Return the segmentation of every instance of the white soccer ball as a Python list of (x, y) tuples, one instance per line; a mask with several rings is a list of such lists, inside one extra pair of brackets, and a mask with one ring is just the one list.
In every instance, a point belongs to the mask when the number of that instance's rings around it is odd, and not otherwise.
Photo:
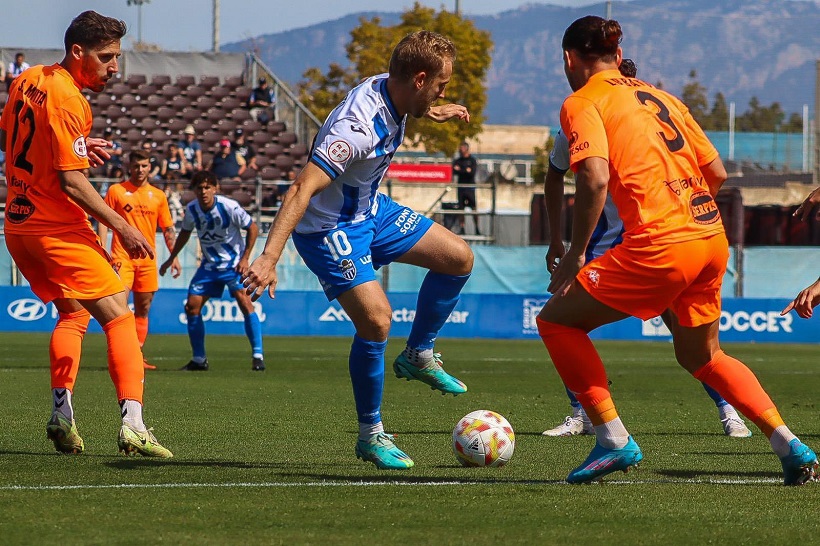
[(463, 466), (474, 467), (499, 467), (505, 465), (513, 455), (515, 444), (515, 437), (513, 429), (507, 420), (497, 412), (486, 410), (476, 410), (461, 418), (453, 430), (453, 450), (457, 459)]

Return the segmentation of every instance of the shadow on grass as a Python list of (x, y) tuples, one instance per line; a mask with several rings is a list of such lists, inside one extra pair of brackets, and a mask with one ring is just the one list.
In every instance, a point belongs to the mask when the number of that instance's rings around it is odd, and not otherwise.
[(738, 479), (750, 479), (754, 478), (761, 479), (778, 479), (782, 478), (782, 474), (777, 472), (761, 471), (723, 471), (717, 470), (713, 471), (707, 470), (700, 470), (696, 471), (692, 470), (668, 469), (652, 469), (653, 472), (666, 477), (671, 478), (692, 480), (713, 478)]
[[(316, 481), (337, 482), (341, 481), (348, 482), (352, 485), (359, 483), (383, 483), (389, 486), (397, 483), (416, 484), (429, 484), (433, 483), (450, 484), (454, 483), (463, 484), (488, 485), (549, 485), (566, 484), (565, 480), (540, 480), (518, 479), (483, 477), (479, 478), (473, 477), (462, 477), (450, 476), (446, 477), (418, 476), (407, 475), (396, 472), (385, 474), (362, 475), (354, 477), (349, 475), (329, 474), (303, 473), (294, 472), (287, 474), (287, 477), (294, 478), (299, 477)], [(461, 467), (450, 467), (443, 465), (436, 468), (463, 468)]]
[[(167, 467), (188, 468), (240, 469), (276, 469), (283, 470), (294, 467), (293, 463), (233, 461), (217, 460), (218, 459), (195, 460), (168, 459), (145, 457), (139, 457), (127, 458), (121, 457), (117, 459), (103, 463), (106, 466), (120, 470), (128, 470), (162, 465)], [(326, 466), (334, 466), (329, 464)]]

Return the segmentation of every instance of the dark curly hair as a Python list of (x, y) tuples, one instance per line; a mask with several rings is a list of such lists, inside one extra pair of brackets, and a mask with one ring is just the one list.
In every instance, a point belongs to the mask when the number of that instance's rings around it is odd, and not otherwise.
[(597, 16), (589, 15), (576, 20), (566, 29), (562, 41), (562, 50), (575, 50), (583, 57), (591, 60), (600, 59), (604, 61), (611, 62), (616, 59), (617, 51), (623, 35), (620, 25), (616, 20), (607, 20)]

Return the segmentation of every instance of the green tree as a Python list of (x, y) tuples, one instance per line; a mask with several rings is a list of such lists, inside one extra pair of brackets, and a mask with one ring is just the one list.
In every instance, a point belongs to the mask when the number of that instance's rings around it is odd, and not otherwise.
[(382, 26), (380, 18), (360, 19), (360, 25), (351, 31), (351, 40), (345, 48), (350, 65), (347, 69), (335, 64), (325, 75), (317, 68), (311, 68), (303, 74), (304, 81), (298, 85), (300, 98), (317, 117), (324, 119), (329, 112), (345, 95), (350, 88), (363, 78), (387, 71), (390, 53), (402, 37), (415, 30), (425, 29), (445, 35), (453, 41), (458, 52), (451, 81), (447, 88), (445, 101), (463, 104), (470, 112), (471, 120), (469, 124), (457, 123), (438, 124), (426, 119), (408, 119), (406, 136), (414, 146), (423, 145), (429, 153), (442, 152), (448, 155), (454, 154), (460, 142), (481, 132), (486, 102), (485, 76), (490, 64), (492, 43), (488, 32), (477, 30), (472, 22), (447, 11), (437, 11), (415, 3), (413, 8), (403, 14), (400, 23), (391, 27)]
[(555, 138), (550, 134), (543, 147), (534, 147), (534, 164), (532, 168), (532, 176), (533, 180), (536, 185), (542, 185), (548, 169), (549, 167), (549, 157), (550, 153), (554, 147)]
[(762, 105), (757, 97), (753, 96), (749, 102), (749, 109), (742, 115), (737, 118), (736, 126), (738, 131), (749, 132), (772, 132), (779, 131), (785, 117), (785, 114), (778, 102), (774, 102), (768, 107)]
[(792, 113), (789, 117), (787, 122), (783, 125), (782, 130), (783, 132), (794, 133), (801, 133), (803, 130), (803, 119), (801, 114), (796, 113)]
[(729, 122), (729, 109), (724, 95), (719, 91), (715, 96), (709, 118), (708, 127), (702, 127), (707, 130), (727, 131)]
[(697, 71), (691, 70), (689, 74), (690, 81), (683, 87), (681, 99), (688, 108), (694, 119), (702, 126), (708, 126), (708, 101), (706, 88), (697, 80)]

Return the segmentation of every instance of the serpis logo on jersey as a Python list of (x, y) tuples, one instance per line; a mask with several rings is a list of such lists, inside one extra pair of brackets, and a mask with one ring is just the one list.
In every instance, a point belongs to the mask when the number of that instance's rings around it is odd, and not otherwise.
[(346, 280), (351, 281), (356, 278), (357, 272), (356, 267), (353, 261), (349, 259), (343, 259), (339, 265), (341, 271), (343, 276)]
[(720, 219), (720, 214), (716, 203), (709, 192), (704, 191), (693, 194), (690, 200), (690, 208), (694, 219), (697, 224), (712, 224), (716, 222)]
[(47, 310), (45, 304), (38, 300), (29, 298), (25, 298), (12, 301), (7, 308), (8, 315), (15, 320), (27, 322), (38, 320), (44, 316)]
[(35, 213), (35, 208), (33, 204), (25, 195), (18, 194), (11, 202), (7, 203), (5, 216), (7, 221), (12, 224), (21, 224)]

